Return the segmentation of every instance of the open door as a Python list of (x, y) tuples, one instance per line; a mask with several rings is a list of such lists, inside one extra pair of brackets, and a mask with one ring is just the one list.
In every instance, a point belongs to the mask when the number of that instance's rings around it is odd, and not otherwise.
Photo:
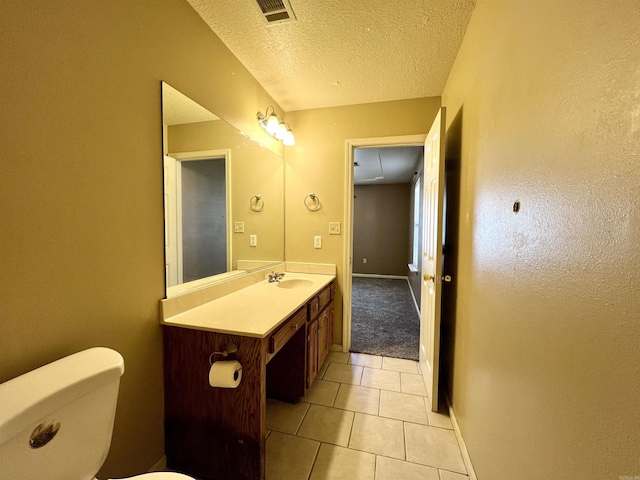
[(420, 334), (420, 366), (431, 404), (431, 411), (438, 411), (438, 397), (441, 301), (442, 277), (442, 247), (444, 188), (444, 151), (445, 109), (443, 106), (437, 114), (425, 141), (423, 185), (423, 244)]

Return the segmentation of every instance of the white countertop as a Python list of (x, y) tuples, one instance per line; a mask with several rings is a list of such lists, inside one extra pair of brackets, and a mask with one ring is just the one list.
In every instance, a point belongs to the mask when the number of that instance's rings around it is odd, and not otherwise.
[[(336, 275), (298, 273), (287, 272), (280, 283), (269, 283), (265, 280), (234, 292), (200, 306), (173, 316), (162, 321), (166, 325), (262, 338), (266, 337), (279, 325), (334, 279)], [(294, 288), (286, 288), (294, 284)]]

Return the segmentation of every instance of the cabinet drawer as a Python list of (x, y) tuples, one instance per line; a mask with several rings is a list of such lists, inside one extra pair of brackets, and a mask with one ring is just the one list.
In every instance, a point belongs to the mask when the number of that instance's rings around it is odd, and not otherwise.
[(299, 330), (304, 327), (307, 319), (306, 309), (303, 308), (299, 310), (282, 325), (269, 339), (269, 353), (274, 354), (283, 347), (290, 338)]
[(318, 307), (320, 311), (330, 302), (331, 298), (331, 287), (332, 286), (328, 285), (319, 293), (318, 298), (319, 303)]
[(308, 304), (309, 312), (309, 319), (310, 321), (315, 319), (320, 311), (318, 297), (316, 296), (310, 300)]

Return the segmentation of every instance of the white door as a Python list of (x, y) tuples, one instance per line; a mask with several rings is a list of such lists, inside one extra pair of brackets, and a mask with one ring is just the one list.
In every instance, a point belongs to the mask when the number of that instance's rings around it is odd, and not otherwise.
[(177, 192), (177, 161), (173, 158), (169, 156), (164, 156), (164, 197), (165, 219), (165, 265), (166, 287), (174, 286), (178, 284), (178, 247), (179, 243), (178, 239), (177, 206), (178, 197)]
[(441, 108), (436, 117), (425, 141), (423, 185), (423, 243), (420, 340), (420, 364), (431, 405), (432, 411), (438, 411), (438, 390), (439, 368), (442, 258), (443, 201), (444, 197), (444, 148), (445, 108)]

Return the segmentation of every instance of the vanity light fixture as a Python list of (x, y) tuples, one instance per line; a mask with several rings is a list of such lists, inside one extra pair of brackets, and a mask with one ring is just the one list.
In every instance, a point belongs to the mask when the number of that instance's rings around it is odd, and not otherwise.
[(261, 128), (262, 128), (271, 136), (282, 141), (284, 145), (289, 146), (295, 145), (295, 141), (293, 133), (288, 124), (281, 120), (272, 106), (268, 106), (264, 114), (260, 112), (257, 113), (257, 120)]

